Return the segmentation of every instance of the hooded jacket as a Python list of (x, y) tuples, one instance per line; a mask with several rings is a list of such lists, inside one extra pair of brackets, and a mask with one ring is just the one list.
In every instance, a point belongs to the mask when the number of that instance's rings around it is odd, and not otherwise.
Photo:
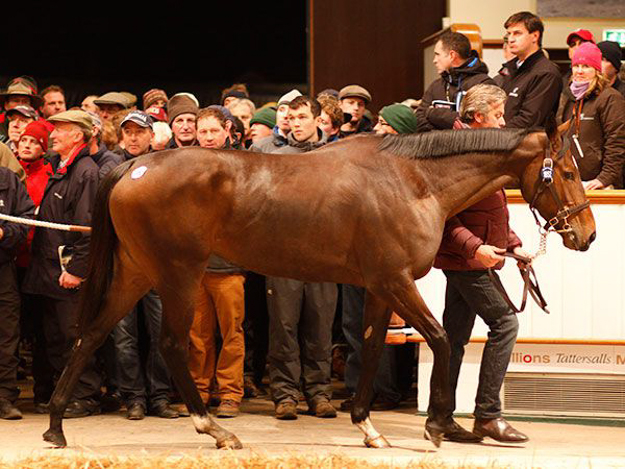
[(101, 143), (96, 153), (90, 155), (94, 162), (98, 165), (99, 169), (99, 179), (101, 180), (113, 169), (124, 161), (124, 156), (120, 154), (109, 151), (105, 145)]
[[(496, 84), (488, 75), (488, 67), (479, 58), (473, 49), (471, 55), (462, 65), (443, 72), (440, 77), (431, 84), (425, 92), (420, 105), (416, 111), (418, 124), (417, 133), (437, 129), (452, 129), (454, 121), (459, 117), (458, 111), (460, 103), (463, 97), (470, 88), (478, 84)], [(449, 101), (455, 103), (455, 108), (431, 107), (433, 100)]]
[(328, 143), (327, 136), (324, 132), (319, 129), (317, 129), (319, 139), (315, 142), (308, 141), (302, 142), (297, 141), (294, 137), (292, 132), (289, 132), (287, 139), (288, 144), (280, 148), (272, 153), (283, 154), (302, 153), (314, 150)]
[(577, 133), (583, 156), (579, 152), (576, 144), (572, 140), (570, 147), (578, 165), (582, 181), (597, 179), (605, 186), (613, 185), (617, 189), (623, 188), (623, 165), (625, 161), (625, 99), (614, 87), (608, 87), (599, 93), (595, 90), (578, 102), (568, 88), (563, 92), (564, 102), (562, 113), (563, 122), (573, 118), (567, 138), (572, 139), (572, 135)]
[(562, 78), (556, 65), (546, 58), (541, 48), (531, 55), (517, 68), (518, 59), (514, 58), (504, 65), (509, 72), (504, 77), (502, 89), (508, 94), (505, 106), (504, 119), (508, 128), (521, 128), (544, 127), (547, 117), (551, 114), (556, 115), (562, 88)]

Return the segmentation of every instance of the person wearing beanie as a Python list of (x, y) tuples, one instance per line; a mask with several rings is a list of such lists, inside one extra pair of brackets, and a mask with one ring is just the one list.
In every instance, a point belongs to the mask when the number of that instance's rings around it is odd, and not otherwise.
[(407, 134), (416, 132), (418, 124), (416, 117), (410, 108), (402, 104), (394, 104), (385, 107), (379, 112), (378, 122), (374, 128), (374, 129), (378, 135), (389, 134)]
[(272, 135), (253, 143), (249, 149), (252, 151), (267, 153), (273, 153), (279, 148), (288, 145), (287, 136), (291, 129), (288, 121), (289, 103), (294, 99), (303, 95), (299, 90), (294, 89), (281, 96), (278, 100), (278, 106), (276, 112), (276, 124), (274, 127)]
[(143, 109), (147, 112), (148, 109), (152, 107), (165, 108), (167, 104), (168, 99), (167, 95), (164, 90), (154, 88), (144, 93), (143, 98)]
[(273, 130), (276, 124), (276, 110), (271, 108), (265, 108), (256, 112), (250, 121), (250, 134), (252, 143), (256, 143), (264, 138), (269, 137), (273, 134)]
[[(566, 43), (568, 47), (568, 54), (569, 60), (573, 61), (572, 60), (574, 53), (579, 46), (584, 43), (589, 42), (594, 44), (595, 40), (593, 34), (588, 30), (579, 28), (573, 31), (567, 36)], [(564, 88), (568, 87), (569, 82), (572, 74), (572, 70), (570, 68), (563, 76), (563, 84)]]
[(29, 195), (37, 207), (40, 205), (49, 176), (51, 170), (50, 166), (43, 157), (48, 150), (48, 143), (49, 131), (45, 124), (41, 121), (35, 121), (28, 124), (21, 136), (18, 145), (18, 157), (26, 173), (26, 185)]
[(197, 145), (196, 134), (196, 120), (199, 110), (197, 102), (192, 99), (188, 94), (179, 93), (170, 98), (167, 105), (169, 124), (172, 130), (173, 135), (167, 147), (171, 149)]
[(569, 121), (572, 128), (567, 134), (567, 138), (571, 139), (570, 145), (571, 151), (577, 162), (584, 187), (588, 190), (614, 188), (619, 189), (623, 187), (623, 165), (625, 161), (625, 98), (611, 86), (602, 71), (602, 53), (597, 45), (587, 42), (577, 47), (572, 60), (572, 79), (566, 91), (562, 114), (563, 121)]
[(602, 54), (602, 72), (608, 81), (610, 85), (618, 91), (625, 97), (625, 83), (619, 78), (619, 74), (622, 64), (622, 51), (619, 43), (612, 41), (604, 41), (597, 44)]

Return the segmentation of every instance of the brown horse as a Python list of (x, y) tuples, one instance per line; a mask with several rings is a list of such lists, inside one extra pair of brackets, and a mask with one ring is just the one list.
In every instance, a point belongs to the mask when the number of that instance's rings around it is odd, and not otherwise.
[[(373, 379), (392, 309), (423, 335), (434, 354), (430, 410), (425, 432), (438, 447), (449, 422), (444, 416), (450, 397), (448, 379), (449, 344), (445, 332), (427, 308), (414, 283), (429, 271), (441, 240), (446, 219), (511, 182), (520, 181), (524, 197), (563, 235), (564, 244), (571, 249), (586, 250), (595, 237), (595, 226), (573, 158), (563, 149), (555, 127), (549, 139), (544, 132), (504, 130), (475, 130), (434, 132), (418, 136), (354, 137), (303, 155), (271, 155), (192, 148), (165, 151), (139, 157), (118, 167), (101, 185), (94, 213), (90, 272), (83, 288), (82, 333), (50, 402), (50, 426), (43, 439), (57, 446), (66, 446), (61, 417), (86, 361), (111, 330), (152, 287), (156, 289), (163, 303), (161, 348), (164, 357), (198, 432), (213, 435), (218, 447), (240, 448), (239, 439), (212, 421), (192, 381), (186, 362), (188, 335), (194, 312), (194, 297), (212, 252), (254, 272), (315, 282), (326, 281), (364, 286), (367, 292), (364, 319), (363, 368), (351, 420), (364, 432), (367, 446), (383, 447), (389, 444), (372, 426), (369, 415)], [(554, 164), (553, 183), (541, 176), (545, 160)]]

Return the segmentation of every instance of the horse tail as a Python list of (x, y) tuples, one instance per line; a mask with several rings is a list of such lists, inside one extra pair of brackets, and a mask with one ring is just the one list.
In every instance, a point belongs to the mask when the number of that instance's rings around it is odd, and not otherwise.
[(110, 195), (114, 187), (130, 168), (134, 162), (130, 160), (113, 169), (100, 183), (94, 204), (87, 277), (81, 289), (80, 311), (81, 311), (79, 327), (82, 335), (88, 327), (98, 315), (104, 303), (112, 280), (114, 265), (114, 255), (118, 240), (112, 221), (109, 210)]

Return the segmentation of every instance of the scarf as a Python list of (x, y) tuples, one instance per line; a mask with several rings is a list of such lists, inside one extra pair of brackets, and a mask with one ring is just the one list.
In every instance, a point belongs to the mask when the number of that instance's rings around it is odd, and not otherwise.
[(591, 82), (580, 82), (572, 81), (570, 85), (570, 89), (573, 95), (576, 99), (576, 100), (580, 100), (586, 93), (589, 87), (590, 83)]

